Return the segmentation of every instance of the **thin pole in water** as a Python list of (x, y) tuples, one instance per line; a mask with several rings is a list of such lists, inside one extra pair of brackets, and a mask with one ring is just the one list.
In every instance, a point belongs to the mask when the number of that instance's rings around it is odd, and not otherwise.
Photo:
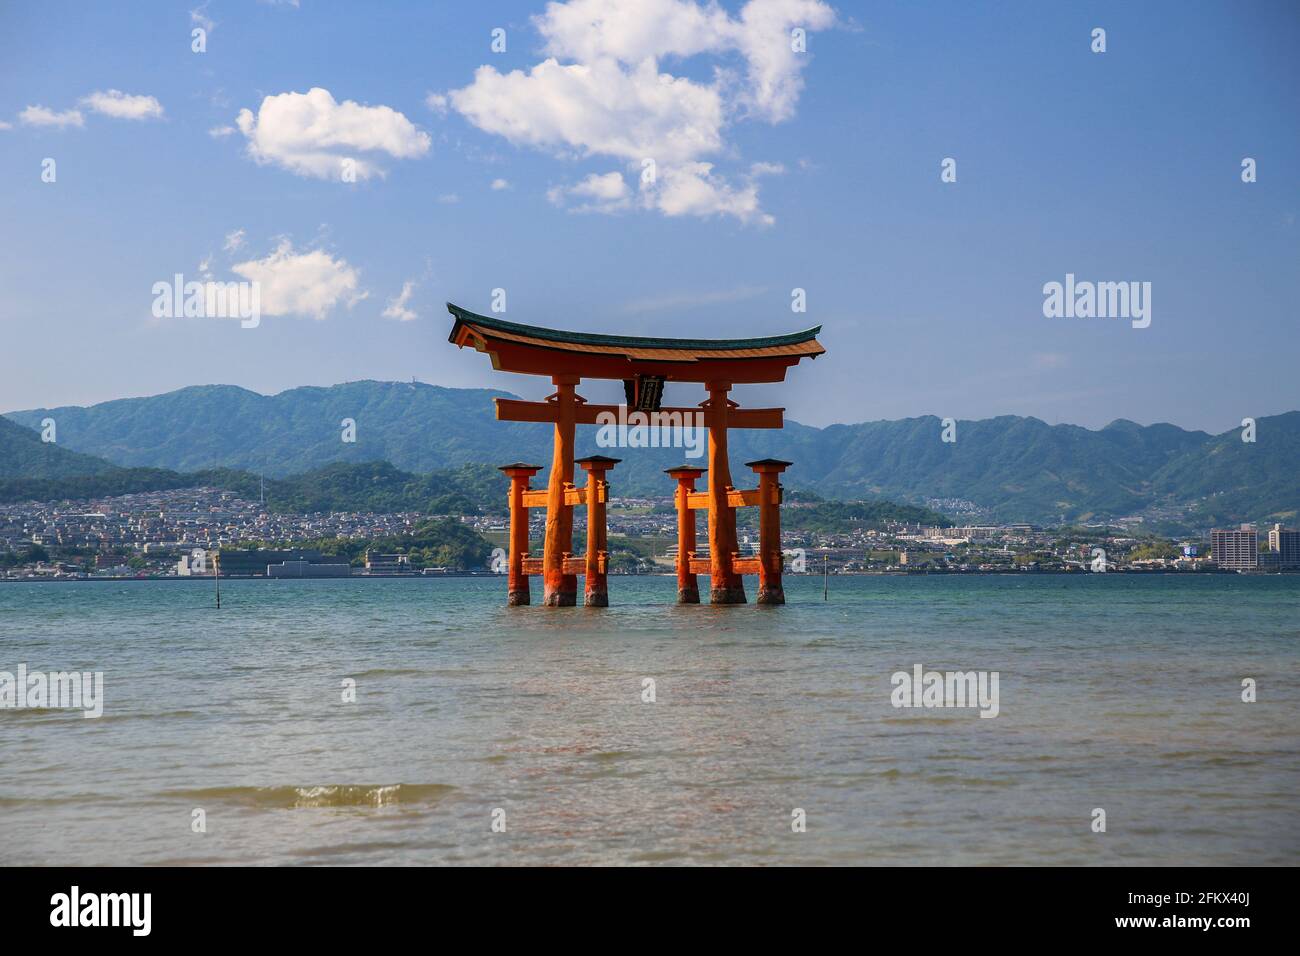
[(214, 551), (212, 564), (214, 573), (214, 580), (216, 599), (216, 608), (220, 609), (221, 605), (221, 601), (219, 581), (219, 547)]
[(828, 601), (828, 553), (824, 553), (823, 557), (824, 559), (824, 601)]

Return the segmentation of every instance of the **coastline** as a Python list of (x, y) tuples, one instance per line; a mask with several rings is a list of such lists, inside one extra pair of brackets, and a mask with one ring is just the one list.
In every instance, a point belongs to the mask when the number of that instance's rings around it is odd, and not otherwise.
[[(1020, 577), (1091, 577), (1099, 572), (1081, 570), (973, 570), (843, 571), (830, 574), (832, 578), (882, 577), (887, 578), (910, 577), (972, 577), (995, 576)], [(433, 574), (360, 574), (343, 577), (307, 577), (275, 578), (258, 575), (219, 576), (222, 581), (295, 581), (330, 582), (372, 580), (426, 580), (505, 577), (495, 572), (461, 571)], [(115, 577), (44, 577), (0, 578), (0, 584), (61, 583), (115, 583), (152, 581), (212, 583), (212, 576), (143, 575)], [(1246, 571), (1227, 569), (1142, 569), (1110, 569), (1104, 574), (1131, 576), (1194, 576), (1239, 575), (1253, 577), (1300, 576), (1300, 570)], [(666, 571), (638, 574), (610, 574), (615, 578), (675, 577), (675, 572)], [(787, 573), (786, 578), (820, 578), (819, 574), (792, 575)]]

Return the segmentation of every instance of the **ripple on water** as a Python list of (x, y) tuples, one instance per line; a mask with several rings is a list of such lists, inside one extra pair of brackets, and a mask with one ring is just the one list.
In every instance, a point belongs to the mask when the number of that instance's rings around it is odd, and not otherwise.
[(383, 807), (399, 805), (427, 805), (439, 802), (455, 790), (455, 786), (440, 784), (397, 784), (380, 785), (254, 786), (217, 787), (164, 791), (159, 796), (199, 804), (205, 803), (230, 804), (261, 809), (351, 807)]

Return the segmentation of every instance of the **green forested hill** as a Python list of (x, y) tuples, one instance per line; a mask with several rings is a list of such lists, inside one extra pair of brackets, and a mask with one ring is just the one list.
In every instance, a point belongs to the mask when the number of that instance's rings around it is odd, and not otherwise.
[(353, 464), (336, 463), (300, 475), (265, 480), (244, 470), (210, 469), (185, 473), (155, 468), (112, 468), (92, 474), (53, 478), (0, 478), (0, 502), (82, 499), (181, 488), (214, 487), (233, 492), (248, 500), (255, 500), (264, 493), (268, 510), (283, 513), (306, 513), (340, 511), (417, 512), (432, 514), (464, 514), (504, 512), (506, 483), (498, 470), (485, 466), (463, 466), (458, 469), (421, 475), (401, 471), (385, 461)]
[(1154, 494), (1163, 499), (1190, 500), (1195, 518), (1205, 525), (1230, 523), (1245, 515), (1254, 520), (1295, 524), (1300, 505), (1297, 487), (1300, 482), (1300, 410), (1258, 419), (1254, 443), (1242, 442), (1239, 428), (1209, 439), (1192, 454), (1176, 457), (1152, 476)]
[[(732, 479), (742, 487), (754, 481), (742, 462), (771, 455), (794, 461), (784, 483), (841, 499), (887, 499), (910, 504), (949, 498), (973, 502), (992, 520), (1050, 523), (1118, 517), (1140, 513), (1183, 514), (1193, 523), (1293, 519), (1300, 506), (1300, 411), (1258, 419), (1256, 443), (1241, 443), (1238, 429), (1216, 437), (1166, 424), (1143, 426), (1121, 419), (1098, 431), (1015, 416), (957, 423), (956, 442), (942, 442), (942, 422), (933, 416), (816, 428), (789, 421), (783, 431), (737, 430), (731, 436)], [(478, 502), (463, 480), (483, 494), (498, 483), (492, 466), (521, 459), (549, 465), (551, 433), (548, 426), (495, 421), (491, 390), (444, 388), (425, 384), (363, 381), (328, 387), (295, 388), (269, 397), (233, 386), (205, 386), (91, 406), (11, 412), (13, 422), (36, 427), (45, 416), (57, 421), (61, 452), (72, 448), (120, 465), (184, 472), (228, 468), (268, 476), (268, 492), (307, 510), (325, 501), (365, 500), (399, 502), (459, 495)], [(616, 494), (668, 495), (672, 486), (661, 470), (683, 460), (684, 449), (598, 449), (595, 427), (579, 428), (578, 454), (602, 452), (624, 460), (610, 475)], [(0, 477), (50, 477), (93, 472), (93, 460), (43, 453), (61, 461), (43, 466), (28, 442), (21, 457), (0, 467)], [(341, 441), (344, 418), (356, 421), (356, 443)], [(476, 471), (452, 474), (464, 465), (482, 466)], [(297, 475), (291, 487), (271, 482)]]
[(0, 480), (11, 478), (59, 478), (100, 473), (111, 470), (114, 466), (106, 461), (72, 451), (57, 442), (43, 442), (38, 431), (42, 417), (37, 415), (29, 428), (0, 416)]
[[(501, 446), (537, 436), (532, 427), (496, 422), (489, 391), (450, 389), (423, 384), (362, 381), (328, 387), (301, 387), (268, 397), (233, 385), (196, 386), (151, 397), (116, 400), (88, 407), (71, 406), (12, 413), (8, 418), (33, 428), (46, 416), (56, 420), (60, 443), (124, 466), (156, 467), (185, 471), (230, 467), (275, 476), (298, 474), (334, 462), (390, 461), (404, 470), (425, 473), (473, 462), (494, 462)], [(343, 442), (343, 419), (356, 421), (356, 442)]]

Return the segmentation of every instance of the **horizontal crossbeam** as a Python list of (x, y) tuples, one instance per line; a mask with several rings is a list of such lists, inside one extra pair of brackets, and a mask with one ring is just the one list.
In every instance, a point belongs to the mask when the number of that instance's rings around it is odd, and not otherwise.
[[(567, 575), (585, 575), (587, 571), (587, 558), (583, 556), (566, 556), (563, 562), (563, 573)], [(526, 575), (539, 576), (544, 573), (544, 559), (540, 557), (525, 557), (523, 561), (523, 571)], [(608, 552), (600, 551), (597, 557), (597, 573), (608, 574)]]
[[(556, 423), (558, 414), (557, 404), (550, 402), (534, 402), (501, 398), (495, 398), (497, 420), (540, 423)], [(733, 408), (727, 411), (726, 423), (729, 428), (780, 429), (784, 425), (783, 408)], [(653, 415), (674, 416), (667, 421), (673, 425), (691, 426), (701, 423), (707, 426), (713, 424), (714, 411), (704, 408), (666, 407), (655, 413), (646, 413), (648, 427), (669, 427), (664, 418), (655, 419)], [(574, 406), (575, 423), (586, 425), (602, 424), (597, 420), (600, 415), (613, 415), (615, 423), (626, 423), (628, 415), (639, 414), (628, 410), (625, 406), (581, 403)], [(628, 427), (636, 427), (640, 418), (628, 423)], [(624, 411), (620, 419), (620, 407)]]
[[(759, 506), (763, 504), (763, 489), (741, 490), (729, 489), (727, 496), (727, 506), (733, 508)], [(706, 510), (710, 508), (710, 501), (709, 492), (705, 491), (689, 492), (687, 500), (689, 510)], [(772, 503), (781, 504), (781, 492), (778, 486), (776, 490), (776, 499)]]
[[(761, 559), (756, 557), (742, 558), (736, 558), (732, 559), (732, 570), (738, 574), (749, 574), (756, 575), (760, 573)], [(712, 568), (711, 559), (707, 557), (690, 557), (690, 573), (710, 575)]]
[[(525, 508), (544, 508), (548, 506), (548, 499), (549, 493), (547, 489), (531, 489), (523, 491), (523, 504)], [(565, 490), (565, 505), (572, 506), (579, 506), (586, 505), (588, 489), (584, 487), (579, 488), (569, 487)], [(608, 493), (607, 486), (602, 483), (598, 488), (597, 503), (608, 503)]]
[[(744, 490), (731, 489), (728, 493), (727, 504), (729, 508), (752, 507), (763, 505), (763, 488)], [(523, 492), (523, 504), (525, 508), (544, 508), (548, 506), (549, 493), (547, 489), (530, 489)], [(565, 504), (569, 506), (582, 506), (587, 504), (587, 487), (576, 488), (570, 487), (565, 490)], [(707, 510), (710, 506), (709, 492), (705, 491), (688, 492), (688, 508), (692, 510)], [(603, 484), (598, 487), (598, 503), (608, 503), (608, 487)], [(779, 485), (775, 491), (775, 500), (769, 503), (782, 504), (782, 494)]]

